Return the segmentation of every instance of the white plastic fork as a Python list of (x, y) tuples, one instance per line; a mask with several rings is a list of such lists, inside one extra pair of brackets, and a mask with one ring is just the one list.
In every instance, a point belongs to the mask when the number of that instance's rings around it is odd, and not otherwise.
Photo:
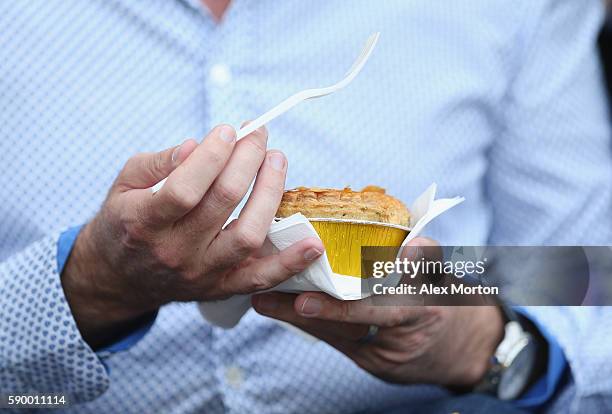
[[(253, 121), (238, 130), (236, 139), (239, 140), (286, 112), (301, 102), (305, 100), (322, 97), (333, 93), (347, 86), (360, 72), (369, 58), (378, 40), (380, 33), (376, 32), (369, 36), (360, 54), (346, 73), (343, 79), (331, 86), (322, 88), (306, 89), (291, 96)], [(151, 188), (153, 193), (157, 192), (162, 187), (166, 180), (165, 178)]]

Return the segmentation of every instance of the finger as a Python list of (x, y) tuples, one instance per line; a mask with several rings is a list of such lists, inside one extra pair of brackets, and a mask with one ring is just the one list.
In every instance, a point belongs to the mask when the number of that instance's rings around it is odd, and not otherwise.
[(156, 193), (150, 195), (151, 203), (150, 213), (156, 223), (164, 224), (173, 223), (185, 215), (201, 202), (203, 197), (226, 164), (231, 155), (235, 142), (236, 135), (234, 129), (227, 125), (221, 125), (214, 128), (203, 141), (169, 176), (164, 186)]
[[(441, 248), (437, 242), (431, 239), (424, 237), (416, 237), (405, 246), (400, 253), (400, 258), (409, 260), (415, 267), (409, 266), (403, 275), (400, 283), (406, 283), (415, 286), (420, 292), (420, 286), (424, 283), (433, 282), (437, 283), (441, 275), (434, 273), (424, 275), (425, 270), (430, 268), (424, 265), (430, 262), (441, 262), (443, 259), (443, 253)], [(432, 269), (436, 269), (440, 266), (433, 266)], [(417, 299), (415, 295), (411, 295), (413, 299)]]
[(191, 227), (199, 227), (203, 225), (224, 224), (230, 215), (246, 194), (265, 158), (268, 134), (266, 128), (262, 127), (237, 142), (230, 158), (225, 167), (214, 182), (209, 190), (204, 196), (201, 203), (185, 218)]
[(287, 167), (286, 157), (279, 151), (268, 151), (266, 158), (258, 174), (250, 197), (235, 223), (229, 228), (222, 230), (210, 246), (212, 257), (228, 259), (239, 261), (261, 247), (277, 210), (282, 197)]
[(400, 257), (415, 261), (422, 259), (435, 261), (442, 260), (443, 256), (442, 250), (438, 243), (434, 240), (426, 237), (416, 237), (407, 244), (403, 249)]
[(271, 288), (286, 280), (305, 269), (322, 255), (324, 250), (322, 242), (316, 238), (308, 238), (294, 244), (277, 254), (253, 260), (247, 266), (241, 267), (226, 276), (223, 283), (225, 294), (247, 294), (264, 290)]
[(141, 153), (134, 156), (129, 159), (117, 179), (115, 184), (124, 191), (134, 189), (147, 189), (168, 176), (177, 167), (189, 156), (197, 146), (197, 142), (192, 139), (188, 139), (180, 145), (155, 153)]
[(413, 323), (426, 313), (424, 306), (389, 306), (373, 305), (371, 298), (352, 301), (345, 301), (336, 299), (326, 294), (313, 292), (308, 292), (298, 296), (295, 301), (295, 311), (300, 315), (306, 318), (313, 318), (325, 320), (368, 325), (374, 325), (382, 327), (391, 327), (400, 325)]
[[(258, 249), (252, 252), (251, 257), (258, 258), (268, 256), (279, 253), (280, 250), (266, 237), (262, 246)], [(234, 218), (223, 228), (227, 230), (231, 230), (237, 223), (237, 219)]]
[(366, 335), (368, 331), (368, 327), (364, 325), (307, 318), (299, 314), (296, 310), (295, 305), (296, 295), (292, 294), (273, 292), (253, 295), (252, 302), (253, 306), (256, 311), (261, 314), (275, 319), (290, 323), (321, 339), (325, 340), (331, 343), (337, 343), (341, 340), (358, 341)]

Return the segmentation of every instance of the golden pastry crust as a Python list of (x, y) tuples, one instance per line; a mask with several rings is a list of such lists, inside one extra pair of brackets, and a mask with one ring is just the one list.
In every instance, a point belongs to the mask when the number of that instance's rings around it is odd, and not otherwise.
[(407, 226), (409, 225), (410, 214), (405, 205), (399, 200), (385, 193), (385, 189), (375, 186), (368, 186), (360, 191), (353, 191), (348, 187), (343, 189), (311, 188), (299, 187), (295, 189), (285, 191), (277, 213), (278, 218), (288, 217), (299, 212), (309, 218), (335, 218), (342, 219), (363, 220)]

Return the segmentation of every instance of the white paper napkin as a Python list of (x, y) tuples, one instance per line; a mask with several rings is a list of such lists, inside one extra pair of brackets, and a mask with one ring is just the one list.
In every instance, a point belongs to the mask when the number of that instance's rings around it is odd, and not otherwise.
[[(340, 300), (354, 300), (364, 298), (368, 293), (362, 293), (362, 278), (340, 275), (333, 272), (325, 253), (305, 270), (270, 290), (295, 293), (309, 291), (322, 291)], [(436, 187), (435, 182), (422, 194), (414, 202), (411, 209), (411, 231), (404, 241), (402, 247), (422, 232), (426, 225), (436, 217), (463, 201), (464, 197), (457, 197), (450, 199), (435, 199)], [(251, 306), (251, 295), (237, 295), (222, 301), (203, 302), (199, 304), (199, 309), (206, 320), (214, 325), (226, 328), (234, 327)], [(282, 250), (299, 241), (309, 237), (319, 237), (313, 226), (306, 217), (299, 213), (287, 218), (272, 223), (267, 237), (278, 251)], [(398, 284), (401, 275), (388, 275), (383, 284), (389, 286)]]

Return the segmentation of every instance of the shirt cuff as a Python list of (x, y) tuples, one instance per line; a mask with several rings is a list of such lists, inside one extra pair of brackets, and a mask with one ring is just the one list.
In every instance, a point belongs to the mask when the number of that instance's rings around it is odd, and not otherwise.
[(73, 247), (80, 232), (84, 225), (81, 225), (70, 228), (62, 233), (61, 233), (57, 243), (57, 258), (58, 274), (62, 275), (61, 274), (64, 268), (69, 257)]
[[(95, 350), (100, 358), (105, 358), (114, 353), (128, 350), (139, 342), (149, 331), (153, 325), (157, 316), (157, 312), (146, 318), (132, 330), (123, 335), (117, 340), (110, 344)], [(84, 225), (80, 225), (68, 229), (61, 234), (58, 240), (57, 247), (57, 259), (58, 273), (61, 275), (79, 234)]]
[(514, 307), (514, 311), (530, 320), (539, 331), (548, 344), (548, 360), (547, 369), (544, 375), (533, 385), (526, 391), (522, 397), (514, 401), (514, 405), (518, 407), (534, 409), (542, 406), (550, 400), (559, 386), (564, 373), (568, 366), (567, 360), (561, 347), (555, 337), (541, 324), (536, 319), (531, 317), (527, 308), (521, 307)]
[(97, 349), (96, 351), (101, 358), (105, 358), (114, 353), (125, 351), (137, 344), (151, 329), (156, 319), (158, 311), (146, 318), (131, 331), (122, 336), (117, 340), (110, 344)]

